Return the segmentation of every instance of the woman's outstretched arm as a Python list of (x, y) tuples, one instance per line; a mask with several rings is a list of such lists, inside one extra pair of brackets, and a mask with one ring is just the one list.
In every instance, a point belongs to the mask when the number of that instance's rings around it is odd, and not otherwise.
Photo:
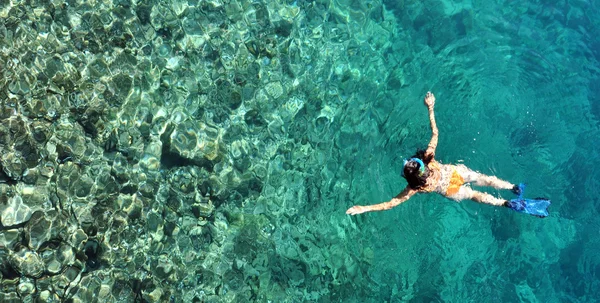
[(425, 158), (429, 158), (433, 159), (435, 155), (435, 151), (437, 147), (438, 141), (438, 129), (435, 121), (434, 110), (435, 100), (435, 96), (431, 92), (427, 92), (424, 101), (425, 105), (428, 107), (429, 115), (430, 122), (432, 131), (432, 137), (425, 153)]
[(391, 200), (390, 201), (374, 205), (362, 206), (357, 205), (350, 208), (346, 211), (346, 214), (354, 215), (366, 212), (373, 211), (378, 211), (387, 210), (392, 208), (406, 201), (418, 191), (410, 188), (408, 185), (404, 190)]

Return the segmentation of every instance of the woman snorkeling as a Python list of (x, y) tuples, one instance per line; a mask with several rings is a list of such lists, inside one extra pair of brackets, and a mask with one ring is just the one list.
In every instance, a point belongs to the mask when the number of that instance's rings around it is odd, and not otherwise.
[[(550, 200), (545, 198), (527, 199), (523, 198), (524, 184), (515, 185), (494, 176), (487, 176), (471, 170), (464, 165), (453, 165), (441, 164), (434, 159), (438, 140), (438, 131), (435, 120), (434, 113), (435, 96), (429, 91), (423, 100), (428, 108), (432, 134), (428, 148), (424, 151), (420, 150), (408, 160), (404, 160), (402, 176), (407, 180), (408, 184), (405, 189), (390, 201), (374, 205), (364, 206), (353, 206), (345, 212), (351, 215), (372, 211), (388, 210), (406, 201), (416, 193), (425, 193), (436, 192), (448, 198), (458, 201), (467, 199), (496, 206), (503, 206), (524, 213), (539, 217), (548, 217), (547, 207), (551, 204)], [(508, 200), (497, 198), (489, 194), (471, 189), (470, 183), (480, 186), (489, 186), (499, 189), (508, 189), (518, 196), (516, 199)]]

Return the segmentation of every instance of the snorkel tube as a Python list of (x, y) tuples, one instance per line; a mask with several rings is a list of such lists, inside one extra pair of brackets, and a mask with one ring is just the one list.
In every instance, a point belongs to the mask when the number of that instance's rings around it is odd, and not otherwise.
[(417, 162), (420, 165), (419, 170), (419, 177), (423, 175), (425, 172), (425, 165), (421, 159), (412, 157), (408, 160), (404, 159), (402, 172), (402, 176), (405, 177), (404, 172), (404, 168), (408, 162), (413, 161)]

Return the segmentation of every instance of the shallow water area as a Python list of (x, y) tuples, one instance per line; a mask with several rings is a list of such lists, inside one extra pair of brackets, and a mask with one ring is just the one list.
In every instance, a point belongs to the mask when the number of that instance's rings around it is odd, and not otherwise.
[[(598, 296), (598, 211), (598, 124), (600, 114), (598, 66), (600, 9), (594, 2), (538, 1), (314, 1), (8, 1), (0, 6), (0, 302), (396, 302), (467, 301), (594, 302)], [(470, 201), (457, 203), (436, 195), (418, 195), (390, 211), (347, 216), (348, 207), (386, 202), (407, 186), (400, 174), (403, 160), (427, 145), (431, 132), (423, 97), (428, 90), (437, 96), (435, 110), (440, 136), (436, 157), (442, 163), (462, 163), (485, 174), (528, 185), (526, 197), (551, 197), (550, 217), (541, 219)], [(510, 192), (487, 189), (491, 194), (512, 199)]]

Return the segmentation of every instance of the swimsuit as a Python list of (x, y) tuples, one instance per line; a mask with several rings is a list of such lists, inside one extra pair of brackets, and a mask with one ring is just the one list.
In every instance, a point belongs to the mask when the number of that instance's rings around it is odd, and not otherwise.
[(456, 194), (464, 183), (464, 179), (456, 170), (452, 170), (452, 175), (449, 181), (449, 184), (446, 190), (446, 195), (449, 196)]
[(469, 169), (464, 165), (461, 164), (457, 165), (445, 165), (432, 161), (428, 166), (430, 172), (434, 173), (433, 179), (429, 180), (427, 185), (422, 189), (427, 192), (435, 192), (455, 200), (469, 199), (471, 196), (471, 192), (470, 187), (462, 186), (466, 183), (475, 182), (480, 174)]

